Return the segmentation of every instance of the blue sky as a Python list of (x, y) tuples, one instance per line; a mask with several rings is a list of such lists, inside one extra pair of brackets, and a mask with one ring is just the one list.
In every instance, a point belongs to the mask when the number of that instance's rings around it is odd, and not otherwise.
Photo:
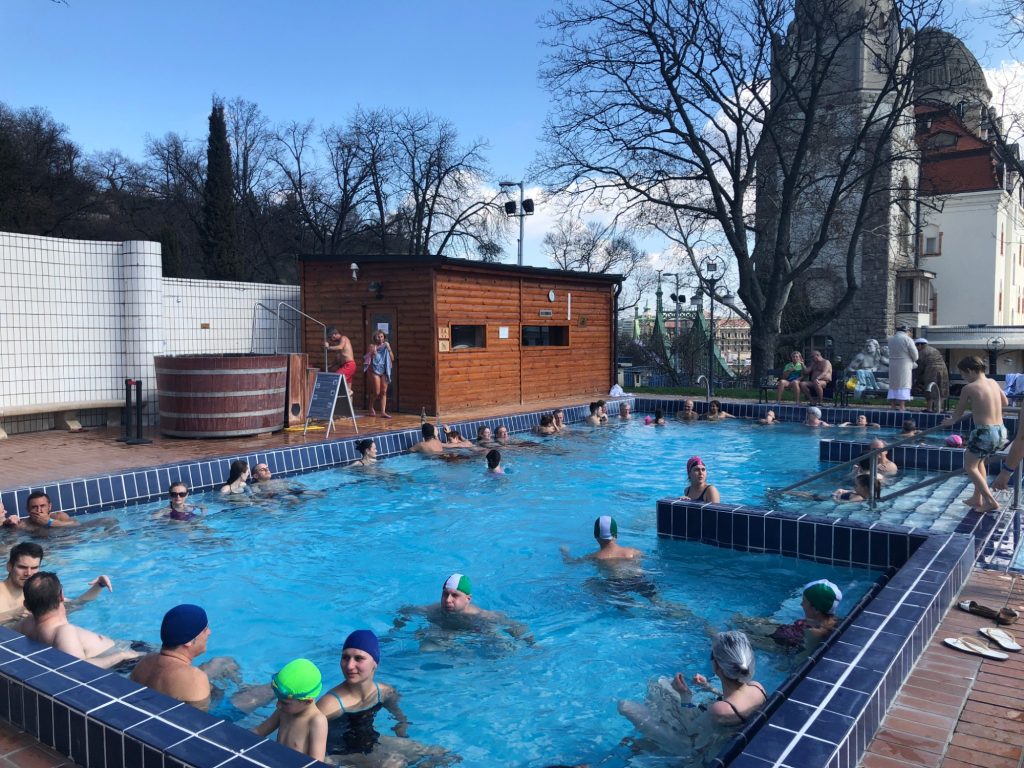
[[(41, 106), (69, 127), (71, 137), (88, 152), (115, 148), (141, 160), (147, 134), (160, 137), (171, 130), (192, 138), (205, 138), (212, 94), (257, 102), (271, 122), (314, 119), (320, 126), (343, 121), (356, 106), (425, 109), (454, 123), (463, 139), (485, 138), (489, 143), (488, 157), (495, 179), (521, 180), (534, 157), (549, 101), (536, 76), (545, 51), (538, 21), (557, 0), (472, 1), (356, 0), (231, 0), (67, 0), (67, 5), (41, 0), (0, 0), (0, 25), (5, 43), (0, 48), (0, 100), (16, 108)], [(526, 221), (526, 262), (545, 266), (538, 247), (550, 217), (539, 215)], [(1008, 54), (985, 46), (989, 24), (981, 24), (967, 40), (984, 66), (997, 66)], [(506, 252), (515, 256), (514, 238)]]

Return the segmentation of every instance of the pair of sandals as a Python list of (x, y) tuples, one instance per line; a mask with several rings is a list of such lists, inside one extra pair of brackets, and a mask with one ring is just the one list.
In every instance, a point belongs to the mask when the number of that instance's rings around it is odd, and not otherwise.
[[(995, 650), (977, 638), (971, 636), (944, 639), (945, 644), (958, 650), (994, 660), (1006, 660), (1010, 656), (1002, 651), (1021, 652), (1022, 647), (1011, 633), (1000, 627), (981, 627), (978, 632), (997, 645), (1003, 651)], [(1000, 625), (1010, 625), (1016, 622), (1019, 617), (1018, 612), (1006, 606), (998, 610), (969, 600), (958, 604), (959, 608), (969, 613), (989, 619)]]

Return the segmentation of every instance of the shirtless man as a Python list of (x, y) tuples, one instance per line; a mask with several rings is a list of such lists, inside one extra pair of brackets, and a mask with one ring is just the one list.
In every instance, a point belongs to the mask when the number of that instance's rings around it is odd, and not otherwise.
[(565, 414), (563, 408), (557, 408), (552, 413), (552, 415), (556, 432), (561, 432), (569, 428), (565, 421)]
[(685, 399), (681, 410), (677, 411), (676, 416), (677, 419), (683, 421), (695, 421), (699, 419), (699, 415), (695, 409), (693, 400), (689, 399)]
[(641, 558), (644, 554), (639, 550), (634, 548), (621, 546), (617, 542), (617, 523), (611, 516), (605, 515), (597, 518), (594, 523), (594, 536), (600, 548), (596, 551), (580, 558), (571, 558), (567, 547), (561, 547), (564, 562), (573, 563), (589, 560), (635, 560)]
[(63, 590), (56, 574), (39, 571), (26, 581), (23, 589), (25, 606), (31, 614), (18, 624), (17, 629), (31, 639), (44, 643), (102, 668), (108, 669), (127, 660), (138, 658), (142, 653), (115, 642), (110, 638), (72, 624), (67, 619)]
[(589, 404), (590, 415), (586, 419), (586, 423), (592, 426), (601, 426), (604, 422), (601, 415), (602, 407), (599, 401), (596, 401)]
[(26, 504), (29, 527), (40, 528), (75, 526), (79, 525), (78, 521), (73, 519), (65, 512), (53, 512), (51, 500), (45, 492), (35, 491), (29, 495)]
[(440, 601), (426, 606), (407, 606), (400, 609), (395, 621), (395, 628), (402, 628), (411, 616), (419, 614), (425, 616), (429, 622), (445, 629), (456, 630), (465, 630), (477, 627), (483, 622), (502, 629), (506, 633), (515, 638), (521, 638), (529, 644), (534, 643), (525, 625), (512, 620), (502, 612), (485, 610), (473, 603), (471, 582), (468, 576), (460, 573), (453, 573), (443, 583)]
[[(44, 553), (40, 546), (32, 542), (22, 542), (12, 547), (6, 567), (8, 575), (4, 581), (0, 583), (0, 624), (27, 617), (28, 613), (24, 605), (23, 589), (27, 580), (39, 570)], [(108, 576), (102, 575), (91, 582), (88, 590), (76, 599), (65, 603), (66, 610), (71, 610), (97, 598), (104, 588), (112, 592), (112, 584)]]
[(957, 408), (951, 416), (942, 422), (941, 426), (948, 427), (958, 423), (969, 408), (975, 425), (967, 440), (965, 458), (965, 470), (975, 487), (975, 491), (964, 503), (980, 513), (998, 510), (999, 506), (987, 484), (986, 459), (1001, 449), (1006, 441), (1006, 431), (1003, 421), (1002, 409), (1008, 402), (1005, 394), (997, 383), (986, 376), (986, 364), (978, 356), (967, 356), (959, 361), (957, 367), (969, 383), (963, 387)]
[(546, 414), (541, 416), (538, 424), (533, 427), (532, 432), (535, 434), (542, 436), (549, 436), (554, 434), (558, 431), (555, 426), (553, 416), (549, 414)]
[(443, 443), (438, 439), (434, 425), (430, 422), (426, 422), (421, 425), (422, 440), (411, 447), (409, 452), (417, 452), (432, 455), (438, 455), (444, 452), (445, 447)]
[(333, 359), (328, 365), (332, 372), (341, 374), (346, 378), (350, 391), (356, 367), (351, 341), (335, 327), (330, 327), (325, 330), (327, 338), (323, 344), (327, 351), (335, 353)]
[(629, 420), (631, 417), (631, 408), (628, 402), (622, 401), (619, 405), (619, 418), (622, 420)]
[(160, 633), (162, 646), (159, 652), (147, 655), (140, 661), (131, 674), (132, 680), (168, 696), (205, 710), (209, 705), (212, 689), (206, 670), (192, 665), (195, 659), (206, 652), (210, 631), (206, 612), (198, 605), (182, 604), (168, 611), (163, 618)]
[(820, 404), (823, 399), (824, 389), (832, 379), (832, 364), (819, 351), (813, 350), (810, 356), (810, 364), (808, 374), (808, 380), (800, 383), (801, 388), (811, 402)]

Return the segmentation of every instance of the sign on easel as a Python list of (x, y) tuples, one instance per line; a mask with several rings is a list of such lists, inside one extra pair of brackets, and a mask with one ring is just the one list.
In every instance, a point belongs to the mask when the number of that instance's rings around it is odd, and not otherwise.
[(314, 384), (307, 411), (303, 434), (305, 435), (311, 421), (327, 421), (327, 430), (325, 436), (329, 436), (333, 423), (336, 404), (343, 377), (342, 374), (318, 372)]

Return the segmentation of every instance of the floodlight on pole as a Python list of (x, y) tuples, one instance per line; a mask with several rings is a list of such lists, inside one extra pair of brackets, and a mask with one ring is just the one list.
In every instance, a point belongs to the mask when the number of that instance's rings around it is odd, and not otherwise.
[(518, 259), (518, 265), (523, 266), (524, 217), (534, 213), (534, 201), (531, 199), (524, 199), (524, 186), (522, 181), (500, 181), (498, 186), (504, 189), (517, 186), (519, 189), (519, 203), (517, 209), (515, 201), (506, 203), (504, 207), (507, 216), (517, 216), (519, 220)]

